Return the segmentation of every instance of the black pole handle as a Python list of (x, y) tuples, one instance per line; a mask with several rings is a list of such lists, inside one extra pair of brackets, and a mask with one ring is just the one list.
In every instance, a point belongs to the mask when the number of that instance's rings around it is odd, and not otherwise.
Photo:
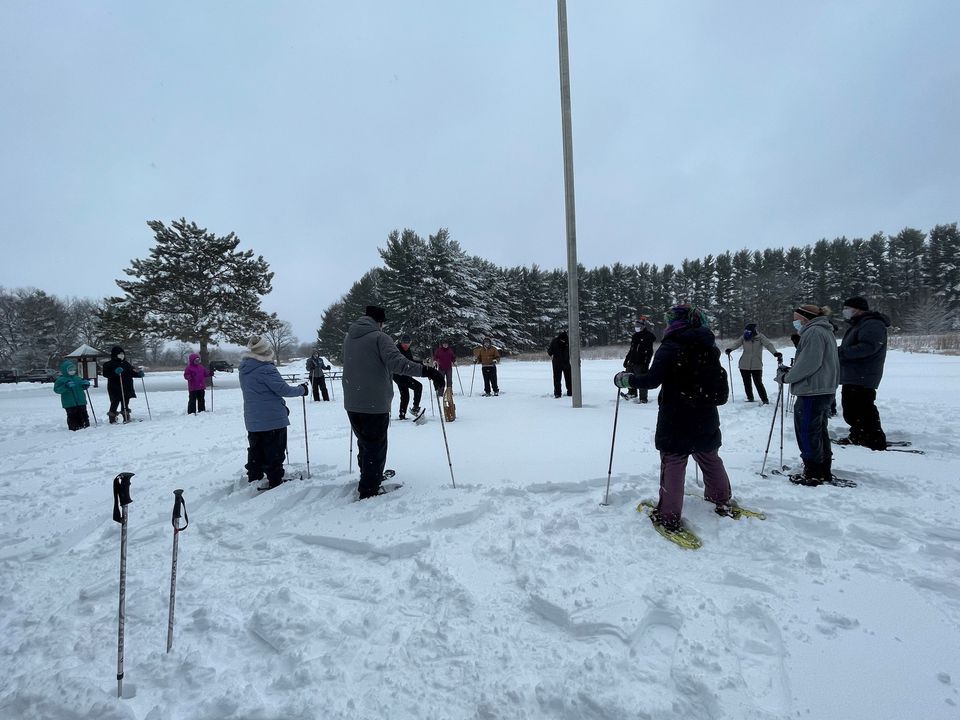
[[(178, 489), (174, 491), (175, 499), (172, 515), (172, 522), (175, 532), (181, 532), (186, 529), (189, 523), (185, 501), (183, 497), (183, 489)], [(182, 527), (178, 527), (178, 522), (181, 516), (181, 509), (185, 523)]]
[(121, 507), (125, 506), (133, 502), (130, 493), (130, 488), (131, 478), (136, 474), (128, 472), (121, 472), (114, 478), (113, 485), (114, 503), (113, 520), (119, 523), (122, 523)]

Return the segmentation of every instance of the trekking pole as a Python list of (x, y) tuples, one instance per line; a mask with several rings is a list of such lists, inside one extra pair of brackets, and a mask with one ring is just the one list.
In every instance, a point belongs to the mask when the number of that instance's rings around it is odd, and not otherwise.
[(610, 455), (608, 467), (608, 476), (604, 500), (601, 504), (603, 506), (608, 506), (609, 502), (608, 501), (612, 470), (612, 464), (614, 452), (615, 439), (618, 419), (618, 414), (621, 395), (620, 389), (618, 386), (616, 403)]
[(776, 422), (779, 408), (782, 402), (782, 383), (778, 383), (780, 386), (780, 391), (775, 405), (766, 447), (764, 455), (762, 467), (760, 472), (760, 476), (765, 478), (768, 477), (764, 474), (765, 466), (772, 437), (772, 433)]
[(122, 697), (122, 682), (124, 674), (124, 641), (125, 607), (126, 555), (128, 518), (127, 507), (132, 501), (130, 494), (130, 480), (135, 473), (121, 472), (114, 478), (113, 485), (114, 501), (113, 520), (121, 524), (120, 573), (119, 596), (118, 633), (117, 698)]
[(472, 397), (472, 393), (474, 385), (475, 374), (476, 368), (476, 363), (473, 364), (473, 369), (471, 379), (470, 389), (469, 396)]
[(145, 381), (142, 375), (141, 380), (144, 396), (145, 401), (148, 411), (148, 416), (151, 421), (152, 419), (152, 414), (150, 408), (148, 396), (145, 385)]
[(459, 385), (460, 385), (461, 391), (461, 397), (464, 393), (462, 382), (460, 375), (458, 366), (454, 363), (454, 368), (456, 372)]
[(304, 427), (304, 435), (307, 470), (307, 478), (311, 479), (310, 468), (309, 447), (307, 433), (307, 421), (305, 396), (301, 396), (302, 404)]
[(782, 400), (783, 386), (781, 383), (780, 390), (781, 399), (779, 400), (780, 410), (781, 429), (780, 438), (780, 469), (782, 470), (785, 468), (783, 460), (784, 433), (785, 411), (785, 405)]
[(89, 406), (90, 406), (90, 410), (94, 418), (95, 426), (98, 426), (98, 422), (95, 411), (90, 394), (88, 388), (85, 388), (85, 390)]
[(728, 354), (728, 374), (730, 381), (730, 388), (731, 400), (735, 402), (734, 385), (734, 381), (732, 373), (732, 365), (731, 354)]
[(440, 411), (440, 422), (443, 434), (446, 451), (451, 477), (453, 487), (456, 488), (454, 475), (447, 437), (445, 429), (445, 425), (439, 391), (435, 384), (433, 387)]
[(125, 423), (128, 421), (129, 413), (127, 406), (127, 401), (124, 389), (123, 382), (123, 377), (122, 372), (119, 377), (119, 381), (121, 394), (121, 404), (120, 411)]
[(348, 469), (350, 474), (352, 474), (352, 464), (353, 442), (353, 438), (354, 434), (351, 426), (350, 433), (350, 441), (349, 456), (349, 460)]
[[(169, 653), (172, 647), (173, 641), (174, 617), (178, 554), (178, 541), (179, 533), (185, 530), (189, 523), (182, 489), (174, 490), (175, 502), (172, 514), (173, 536), (173, 546), (170, 593), (167, 643), (165, 652)], [(181, 529), (180, 525), (181, 509), (183, 514), (184, 524)]]

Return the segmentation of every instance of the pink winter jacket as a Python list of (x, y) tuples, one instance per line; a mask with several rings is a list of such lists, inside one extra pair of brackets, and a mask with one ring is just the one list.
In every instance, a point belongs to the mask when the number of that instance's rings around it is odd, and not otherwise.
[(206, 378), (212, 376), (213, 372), (206, 368), (198, 362), (200, 357), (196, 352), (189, 355), (189, 362), (185, 369), (183, 374), (188, 383), (188, 390), (193, 391), (205, 389), (205, 382)]

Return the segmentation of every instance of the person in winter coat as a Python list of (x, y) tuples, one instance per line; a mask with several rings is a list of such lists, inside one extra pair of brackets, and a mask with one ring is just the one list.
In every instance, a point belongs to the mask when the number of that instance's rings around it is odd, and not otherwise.
[(840, 440), (840, 444), (857, 444), (876, 450), (887, 450), (887, 441), (875, 403), (876, 393), (882, 378), (887, 345), (887, 329), (891, 323), (887, 316), (875, 311), (870, 311), (865, 297), (857, 296), (845, 301), (842, 313), (849, 326), (844, 335), (839, 350), (841, 397), (843, 419), (850, 427), (849, 437)]
[(571, 384), (571, 369), (569, 339), (567, 331), (560, 331), (550, 344), (547, 351), (552, 360), (554, 398), (561, 398), (561, 374), (565, 384), (567, 397), (572, 395)]
[(75, 431), (89, 426), (89, 418), (87, 410), (87, 400), (85, 390), (91, 384), (88, 380), (78, 377), (75, 363), (66, 359), (60, 366), (60, 374), (55, 380), (53, 390), (60, 396), (62, 407), (66, 410), (68, 430)]
[(133, 380), (144, 376), (141, 368), (135, 368), (126, 360), (123, 348), (118, 345), (111, 348), (111, 360), (104, 363), (101, 369), (101, 373), (107, 380), (107, 387), (110, 404), (108, 414), (109, 424), (116, 424), (118, 415), (122, 415), (124, 424), (132, 420), (129, 404), (130, 400), (136, 397)]
[(367, 306), (365, 314), (351, 324), (345, 336), (343, 347), (343, 375), (344, 407), (347, 412), (353, 433), (357, 437), (360, 474), (358, 489), (359, 499), (366, 499), (379, 494), (387, 455), (388, 430), (393, 394), (392, 375), (404, 375), (429, 378), (441, 394), (445, 378), (439, 370), (414, 362), (403, 355), (382, 328), (387, 316), (381, 306)]
[(830, 408), (838, 383), (839, 365), (836, 342), (830, 318), (830, 308), (805, 303), (794, 310), (794, 326), (801, 337), (793, 366), (778, 368), (777, 382), (790, 384), (790, 391), (796, 398), (794, 405), (794, 429), (804, 467), (803, 472), (790, 475), (791, 482), (807, 485), (818, 485), (832, 480), (832, 454), (828, 432)]
[(325, 363), (318, 350), (312, 353), (311, 357), (307, 359), (306, 367), (312, 388), (312, 396), (314, 402), (320, 401), (321, 394), (324, 401), (329, 401), (329, 396), (325, 381), (324, 370), (330, 370), (330, 366)]
[(746, 395), (746, 402), (754, 402), (753, 391), (751, 385), (751, 379), (756, 387), (760, 400), (760, 405), (765, 405), (769, 402), (766, 390), (762, 381), (762, 364), (763, 348), (767, 349), (777, 360), (779, 364), (782, 360), (782, 355), (768, 338), (758, 331), (756, 323), (750, 323), (745, 326), (743, 334), (733, 345), (726, 349), (725, 353), (729, 356), (737, 349), (742, 346), (743, 350), (738, 364)]
[[(686, 368), (699, 360), (719, 365), (720, 354), (706, 316), (700, 309), (684, 304), (672, 308), (665, 316), (667, 323), (662, 342), (647, 373), (635, 374), (628, 371), (617, 373), (614, 379), (616, 386), (626, 389), (630, 387), (651, 389), (662, 386), (658, 399), (659, 406), (655, 437), (655, 445), (661, 456), (659, 502), (652, 519), (670, 532), (680, 530), (684, 493), (685, 468), (690, 454), (703, 472), (705, 499), (716, 504), (719, 513), (727, 511), (732, 500), (729, 478), (718, 452), (722, 442), (718, 409), (714, 404), (701, 402), (690, 382), (692, 373)], [(725, 375), (720, 367), (717, 375)]]
[[(406, 375), (394, 373), (393, 380), (400, 390), (400, 402), (398, 420), (406, 420), (406, 413), (410, 398), (410, 391), (413, 390), (413, 406), (411, 410), (415, 418), (421, 413), (420, 403), (423, 389), (422, 383)], [(420, 361), (414, 359), (410, 349), (412, 342), (411, 336), (403, 333), (396, 345), (399, 352), (409, 361), (420, 364)]]
[[(634, 374), (646, 373), (649, 369), (653, 354), (653, 349), (656, 338), (650, 327), (649, 319), (641, 314), (635, 322), (635, 332), (632, 336), (630, 347), (624, 361), (624, 368)], [(648, 389), (639, 389), (631, 387), (628, 391), (628, 396), (638, 398), (639, 402), (648, 403)]]
[(434, 353), (433, 358), (437, 368), (444, 374), (447, 386), (452, 386), (453, 372), (453, 368), (456, 363), (456, 353), (454, 349), (447, 340), (441, 340), (440, 344)]
[(490, 396), (492, 390), (494, 395), (499, 395), (496, 364), (499, 363), (501, 356), (499, 350), (494, 346), (490, 337), (484, 337), (481, 346), (473, 349), (474, 363), (481, 363), (481, 370), (484, 382), (484, 396)]
[(258, 490), (270, 490), (282, 484), (285, 471), (283, 466), (287, 445), (287, 427), (289, 423), (289, 411), (283, 398), (307, 396), (308, 384), (289, 385), (282, 378), (274, 362), (274, 353), (268, 341), (259, 335), (253, 335), (246, 344), (247, 351), (242, 354), (238, 371), (243, 400), (244, 422), (248, 437), (248, 445), (246, 469), (249, 482), (266, 481), (258, 485)]
[(188, 385), (188, 399), (187, 414), (194, 414), (205, 411), (205, 390), (207, 378), (212, 377), (214, 372), (202, 365), (200, 355), (196, 353), (191, 353), (188, 358), (188, 363), (183, 373)]

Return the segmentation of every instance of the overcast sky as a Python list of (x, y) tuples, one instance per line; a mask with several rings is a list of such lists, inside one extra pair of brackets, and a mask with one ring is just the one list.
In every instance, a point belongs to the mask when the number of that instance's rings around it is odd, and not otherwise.
[[(461, 0), (250, 2), (0, 1), (0, 135), (4, 151), (0, 169), (0, 286), (33, 286), (64, 296), (106, 297), (132, 258), (147, 256), (153, 238), (146, 221), (185, 217), (218, 234), (237, 232), (243, 247), (264, 255), (277, 275), (264, 307), (291, 321), (301, 340), (312, 340), (322, 311), (372, 266), (391, 229), (409, 227), (425, 237), (445, 226), (467, 251), (502, 265), (566, 265), (556, 10), (553, 0)], [(809, 244), (822, 237), (860, 237), (960, 220), (960, 55), (957, 51), (960, 5), (956, 0), (753, 2), (568, 0), (579, 260), (588, 267), (620, 261), (665, 263), (735, 249)]]

